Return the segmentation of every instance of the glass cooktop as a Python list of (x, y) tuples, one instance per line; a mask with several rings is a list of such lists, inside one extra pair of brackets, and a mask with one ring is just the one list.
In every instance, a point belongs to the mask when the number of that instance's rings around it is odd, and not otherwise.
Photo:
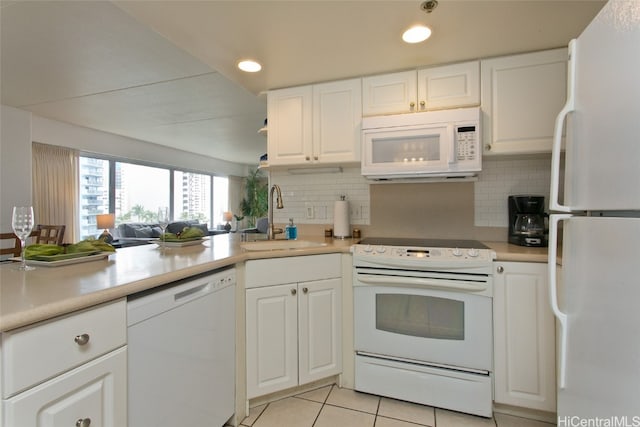
[(435, 248), (450, 248), (473, 249), (489, 249), (487, 246), (476, 240), (465, 240), (433, 239), (409, 238), (377, 237), (369, 237), (361, 239), (359, 244), (370, 245), (412, 247)]

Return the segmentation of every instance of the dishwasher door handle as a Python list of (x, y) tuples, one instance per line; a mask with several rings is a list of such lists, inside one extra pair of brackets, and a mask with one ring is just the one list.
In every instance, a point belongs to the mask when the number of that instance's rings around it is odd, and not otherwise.
[(201, 284), (192, 288), (180, 291), (174, 295), (174, 303), (182, 303), (199, 297), (207, 294), (211, 292), (212, 285), (211, 282), (206, 282), (208, 283)]

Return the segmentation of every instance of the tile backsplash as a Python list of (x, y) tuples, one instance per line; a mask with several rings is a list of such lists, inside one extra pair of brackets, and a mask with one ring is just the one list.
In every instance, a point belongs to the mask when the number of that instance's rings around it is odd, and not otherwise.
[[(343, 167), (341, 172), (327, 173), (292, 174), (285, 170), (271, 170), (269, 182), (279, 184), (283, 193), (284, 209), (274, 211), (274, 222), (278, 224), (287, 224), (290, 217), (299, 224), (333, 224), (333, 203), (343, 195), (350, 203), (351, 216), (350, 221), (352, 225), (371, 225), (370, 183), (360, 175), (360, 167)], [(483, 159), (483, 169), (474, 185), (473, 200), (469, 200), (470, 209), (474, 209), (473, 222), (475, 227), (507, 227), (507, 196), (514, 194), (532, 194), (545, 196), (545, 202), (548, 206), (550, 178), (550, 156), (529, 158), (491, 157)], [(439, 202), (431, 199), (430, 203)]]
[(270, 174), (270, 183), (278, 184), (282, 190), (284, 209), (274, 211), (274, 223), (288, 223), (289, 218), (293, 218), (295, 223), (310, 224), (332, 224), (334, 204), (343, 194), (350, 204), (350, 224), (369, 224), (370, 219), (369, 186), (368, 181), (362, 177), (359, 167), (343, 167), (341, 172), (327, 173), (292, 174), (285, 170), (273, 170)]
[(474, 191), (474, 225), (478, 227), (508, 227), (507, 199), (509, 195), (527, 194), (532, 195), (541, 195), (545, 197), (545, 207), (548, 208), (550, 185), (550, 176), (551, 160), (549, 155), (543, 157), (529, 158), (489, 157), (483, 158), (483, 171), (479, 174)]

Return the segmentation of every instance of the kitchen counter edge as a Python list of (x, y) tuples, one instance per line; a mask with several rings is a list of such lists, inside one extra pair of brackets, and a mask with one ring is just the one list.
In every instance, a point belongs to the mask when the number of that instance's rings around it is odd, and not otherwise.
[[(213, 257), (209, 260), (175, 270), (160, 273), (129, 282), (83, 292), (74, 293), (39, 304), (34, 304), (29, 307), (16, 310), (7, 314), (0, 312), (0, 332), (8, 331), (108, 302), (196, 275), (208, 272), (254, 259), (274, 258), (332, 253), (348, 253), (357, 240), (347, 239), (316, 238), (304, 236), (304, 240), (315, 241), (326, 245), (298, 249), (255, 251), (247, 251), (242, 249), (238, 240), (232, 237), (227, 240), (228, 249), (223, 256)], [(497, 253), (497, 261), (547, 262), (547, 248), (530, 248), (520, 247), (503, 242), (483, 242)], [(11, 292), (17, 291), (0, 284), (0, 291)], [(216, 244), (224, 244), (223, 239), (215, 237)], [(130, 253), (143, 249), (125, 248)], [(42, 283), (32, 284), (35, 289)], [(69, 266), (62, 268), (71, 269), (75, 267)], [(118, 263), (117, 254), (114, 262)], [(39, 292), (33, 288), (31, 292)], [(55, 271), (46, 268), (42, 270)], [(86, 290), (86, 284), (81, 287)], [(4, 264), (3, 269), (9, 268)], [(100, 270), (95, 272), (99, 276)]]

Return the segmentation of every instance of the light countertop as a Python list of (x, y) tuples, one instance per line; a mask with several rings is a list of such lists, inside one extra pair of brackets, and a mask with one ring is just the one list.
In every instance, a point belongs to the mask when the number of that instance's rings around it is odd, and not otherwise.
[[(13, 329), (109, 301), (195, 275), (254, 259), (341, 252), (348, 253), (351, 245), (357, 242), (352, 239), (339, 240), (301, 236), (301, 239), (326, 243), (326, 246), (289, 250), (263, 251), (245, 251), (240, 247), (238, 234), (224, 234), (207, 237), (202, 245), (162, 249), (154, 244), (122, 248), (107, 259), (58, 267), (38, 267), (32, 271), (24, 272), (13, 269), (14, 264), (4, 263), (0, 265), (0, 332)], [(547, 262), (546, 248), (526, 248), (499, 242), (483, 242), (497, 252), (498, 260), (505, 261)]]

